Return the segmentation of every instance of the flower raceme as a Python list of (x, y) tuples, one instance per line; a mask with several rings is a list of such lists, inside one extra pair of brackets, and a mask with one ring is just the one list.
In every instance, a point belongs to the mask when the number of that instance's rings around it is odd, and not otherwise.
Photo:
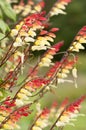
[[(46, 108), (42, 110), (40, 107), (40, 103), (38, 106), (37, 104), (37, 112), (36, 114), (37, 116), (35, 120), (34, 125), (33, 123), (30, 129), (33, 130), (42, 130), (48, 126), (51, 126), (53, 124), (52, 120), (53, 118), (57, 119), (58, 117), (58, 120), (55, 125), (54, 127), (58, 127), (67, 125), (72, 124), (71, 122), (72, 120), (78, 118), (76, 117), (82, 114), (79, 114), (80, 110), (81, 106), (80, 108), (82, 102), (86, 99), (86, 96), (82, 96), (82, 97), (78, 99), (72, 103), (68, 104), (68, 98), (65, 99), (62, 103), (58, 109), (57, 106), (57, 102), (53, 103), (53, 104), (50, 109)], [(4, 102), (4, 104), (0, 106), (0, 123), (1, 121), (0, 128), (4, 129), (2, 130), (10, 129), (19, 128), (18, 124), (17, 126), (17, 121), (23, 116), (28, 116), (31, 112), (29, 110), (29, 105), (27, 105), (20, 107), (16, 109), (15, 109), (16, 107), (15, 100), (13, 101), (10, 100), (10, 97), (8, 97)], [(8, 107), (5, 106), (10, 106)], [(6, 119), (8, 120), (5, 120)]]
[(86, 48), (82, 45), (86, 43), (86, 26), (84, 26), (79, 32), (76, 36), (72, 44), (69, 49), (69, 51), (72, 51), (79, 52), (80, 48), (82, 50)]
[(14, 47), (22, 46), (26, 44), (29, 44), (31, 41), (32, 43), (36, 40), (34, 38), (36, 35), (36, 31), (38, 30), (42, 30), (40, 29), (44, 28), (43, 21), (47, 21), (46, 20), (45, 16), (44, 18), (45, 12), (41, 12), (43, 13), (33, 14), (24, 19), (24, 21), (22, 21), (18, 24), (16, 25), (15, 29), (12, 29), (11, 32), (11, 36), (14, 38), (16, 38), (14, 43), (13, 44)]
[(49, 31), (45, 30), (45, 29), (41, 31), (39, 35), (34, 43), (34, 44), (31, 49), (33, 50), (31, 51), (39, 50), (37, 51), (42, 50), (46, 50), (46, 49), (51, 47), (51, 42), (54, 42), (54, 40), (56, 37), (55, 32), (59, 30), (58, 28), (51, 28)]
[(86, 99), (86, 96), (82, 96), (81, 98), (72, 103), (66, 107), (58, 122), (56, 124), (57, 127), (62, 126), (64, 126), (68, 124), (69, 125), (75, 125), (71, 123), (70, 122), (74, 119), (75, 119), (80, 115), (79, 112), (81, 103)]
[(58, 0), (54, 5), (49, 13), (50, 17), (55, 15), (62, 14), (66, 14), (66, 12), (64, 10), (67, 8), (64, 6), (67, 6), (69, 2), (70, 4), (71, 0)]
[(47, 109), (42, 110), (40, 109), (40, 105), (38, 105), (37, 110), (38, 108), (38, 113), (35, 121), (31, 128), (31, 130), (42, 130), (48, 126), (53, 126), (52, 118), (53, 120), (53, 118), (57, 120), (58, 118), (58, 120), (59, 121), (55, 122), (54, 127), (62, 127), (66, 125), (75, 125), (71, 122), (78, 117), (78, 116), (82, 114), (79, 114), (80, 110), (80, 106), (82, 102), (86, 99), (86, 96), (82, 96), (82, 97), (78, 99), (72, 103), (69, 104), (69, 101), (67, 97), (62, 103), (58, 109), (57, 108), (57, 104), (55, 101), (55, 105), (51, 105), (53, 106), (49, 109), (45, 108)]
[[(50, 112), (48, 108), (46, 108), (42, 110), (40, 114), (38, 114), (37, 118), (34, 125), (31, 129), (34, 130), (41, 130), (47, 127), (49, 124), (48, 120)], [(38, 111), (38, 113), (39, 113), (39, 112)]]
[(33, 96), (31, 95), (39, 89), (42, 88), (48, 84), (49, 82), (49, 80), (47, 80), (44, 78), (37, 78), (35, 79), (34, 79), (30, 81), (27, 82), (19, 91), (16, 95), (15, 100), (16, 98), (16, 104), (17, 106), (21, 106), (28, 102), (31, 102), (30, 96), (31, 97)]
[(54, 55), (60, 50), (61, 46), (63, 46), (63, 42), (64, 41), (60, 42), (54, 45), (48, 50), (47, 51), (41, 59), (40, 64), (39, 62), (39, 66), (43, 67), (41, 66), (47, 66), (48, 68), (51, 64), (52, 66), (52, 60)]
[(40, 2), (36, 4), (32, 1), (29, 0), (27, 4), (24, 3), (24, 1), (20, 1), (19, 5), (17, 4), (16, 3), (13, 7), (16, 12), (19, 16), (20, 13), (22, 17), (24, 17), (30, 14), (35, 13), (41, 12), (45, 6), (45, 2), (44, 1), (40, 1)]

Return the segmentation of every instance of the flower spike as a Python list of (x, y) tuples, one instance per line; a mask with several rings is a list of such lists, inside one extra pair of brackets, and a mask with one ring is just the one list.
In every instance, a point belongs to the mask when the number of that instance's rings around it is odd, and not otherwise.
[(75, 52), (79, 52), (80, 48), (82, 50), (86, 48), (82, 45), (86, 43), (86, 26), (84, 26), (79, 32), (76, 36), (72, 44), (69, 49), (70, 52), (75, 51)]
[(54, 5), (49, 13), (50, 18), (51, 17), (55, 15), (62, 14), (66, 14), (66, 12), (64, 11), (66, 7), (65, 6), (69, 5), (67, 4), (71, 2), (71, 0), (58, 0)]

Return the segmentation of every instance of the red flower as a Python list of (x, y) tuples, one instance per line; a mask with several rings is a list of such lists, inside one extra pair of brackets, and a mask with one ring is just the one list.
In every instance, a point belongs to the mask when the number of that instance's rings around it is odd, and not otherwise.
[(41, 116), (46, 117), (50, 112), (51, 111), (47, 108), (46, 108), (42, 111)]
[(60, 63), (61, 62), (56, 62), (50, 69), (46, 75), (46, 77), (50, 78), (51, 77), (52, 77), (58, 67), (59, 67)]

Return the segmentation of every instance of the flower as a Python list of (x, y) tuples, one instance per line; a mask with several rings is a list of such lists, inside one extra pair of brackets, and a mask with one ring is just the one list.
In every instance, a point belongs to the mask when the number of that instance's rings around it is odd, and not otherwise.
[(74, 67), (72, 71), (73, 77), (76, 78), (77, 78), (77, 69)]
[(43, 78), (37, 78), (35, 79), (34, 79), (30, 81), (29, 81), (22, 87), (21, 88), (18, 93), (17, 92), (15, 99), (16, 97), (15, 104), (16, 102), (16, 106), (21, 106), (27, 103), (27, 102), (31, 102), (30, 97), (32, 96), (33, 92), (34, 92), (38, 89), (42, 88), (49, 83), (49, 80), (47, 80)]
[(29, 107), (30, 106), (25, 105), (27, 106), (25, 106), (18, 108), (10, 113), (9, 116), (9, 117), (6, 122), (3, 123), (2, 126), (3, 129), (9, 129), (9, 130), (17, 128), (19, 129), (20, 127), (16, 124), (19, 119), (23, 116), (25, 116), (25, 117), (29, 115), (30, 114)]
[(66, 12), (64, 11), (66, 7), (64, 6), (67, 6), (69, 2), (70, 4), (71, 0), (58, 0), (54, 5), (49, 13), (50, 17), (51, 17), (55, 15), (62, 14), (66, 14)]
[(46, 49), (51, 47), (51, 44), (49, 43), (54, 42), (54, 39), (56, 36), (54, 33), (59, 30), (57, 28), (53, 28), (51, 29), (50, 30), (50, 31), (43, 30), (40, 32), (40, 36), (37, 37), (36, 41), (35, 41), (33, 46), (32, 47), (32, 51), (39, 50), (46, 50)]
[(41, 60), (39, 64), (39, 66), (43, 67), (41, 66), (47, 66), (48, 68), (51, 64), (52, 66), (52, 61), (53, 57), (60, 49), (63, 44), (63, 42), (60, 42), (54, 45), (48, 50), (47, 51), (41, 59)]
[(77, 60), (77, 58), (76, 58), (72, 60), (65, 59), (62, 64), (61, 67), (57, 73), (57, 77), (61, 80), (62, 79), (67, 78), (68, 75), (70, 71), (73, 67)]
[[(60, 66), (60, 62), (56, 62), (49, 70), (46, 75), (47, 78), (51, 78), (55, 73), (57, 68)], [(51, 56), (51, 58), (52, 58), (52, 57)]]
[(41, 112), (40, 114), (38, 110), (37, 119), (33, 127), (32, 126), (32, 130), (42, 130), (50, 124), (48, 119), (49, 119), (50, 110), (48, 108), (44, 108)]
[(79, 111), (81, 103), (86, 99), (86, 96), (83, 96), (77, 100), (69, 105), (68, 106), (64, 106), (64, 110), (62, 115), (61, 116), (59, 120), (56, 124), (57, 127), (62, 126), (64, 126), (68, 124), (73, 125), (75, 124), (71, 123), (70, 122), (78, 116), (79, 116)]
[(81, 29), (76, 36), (72, 44), (69, 49), (69, 51), (72, 51), (79, 52), (80, 48), (82, 50), (86, 48), (81, 44), (85, 44), (86, 42), (86, 26), (85, 26), (82, 28)]

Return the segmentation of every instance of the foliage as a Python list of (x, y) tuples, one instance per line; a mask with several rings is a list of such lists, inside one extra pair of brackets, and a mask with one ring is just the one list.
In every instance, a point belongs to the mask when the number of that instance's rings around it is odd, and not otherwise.
[[(8, 25), (11, 20), (15, 22), (16, 20), (16, 15), (11, 6), (6, 0), (0, 0), (0, 39), (3, 38), (4, 34), (10, 30), (9, 25)], [(9, 20), (10, 20), (10, 21), (9, 22)], [(7, 23), (8, 23), (8, 24), (7, 25)]]
[[(4, 130), (8, 130), (17, 129), (21, 127), (16, 123), (23, 117), (28, 117), (35, 112), (36, 114), (31, 126), (28, 127), (28, 130), (43, 130), (46, 128), (50, 130), (57, 128), (61, 130), (67, 125), (74, 125), (73, 122), (76, 118), (76, 117), (81, 116), (80, 111), (80, 107), (82, 102), (86, 99), (86, 95), (82, 96), (73, 102), (71, 104), (68, 99), (69, 98), (65, 98), (61, 105), (57, 105), (57, 101), (52, 104), (51, 108), (42, 108), (40, 102), (41, 98), (44, 98), (45, 94), (51, 92), (52, 94), (55, 87), (57, 88), (57, 84), (68, 82), (73, 83), (77, 89), (76, 78), (77, 80), (77, 72), (76, 63), (78, 59), (76, 53), (80, 51), (85, 49), (84, 45), (86, 42), (86, 26), (82, 27), (75, 37), (73, 41), (65, 52), (60, 51), (60, 50), (64, 43), (64, 41), (60, 41), (55, 44), (53, 44), (56, 37), (56, 32), (58, 32), (60, 28), (52, 27), (50, 23), (50, 18), (59, 14), (66, 15), (66, 7), (72, 0), (60, 0), (56, 1), (50, 10), (47, 15), (43, 8), (45, 7), (45, 3), (46, 2), (42, 1), (37, 4), (30, 0), (25, 4), (22, 0), (18, 3), (13, 5), (13, 9), (15, 9), (16, 13), (19, 18), (19, 21), (6, 37), (6, 39), (1, 39), (0, 60), (0, 71), (1, 75), (0, 80), (0, 85), (1, 89), (0, 94), (1, 98), (0, 105), (0, 129)], [(55, 55), (59, 55), (61, 54), (62, 56), (60, 60), (54, 61)], [(6, 13), (6, 15), (13, 20), (15, 20), (13, 15)], [(73, 80), (68, 79), (70, 72), (73, 76)], [(41, 73), (42, 68), (47, 70), (43, 73)], [(34, 55), (39, 52), (41, 52), (39, 56)], [(5, 34), (6, 29), (2, 30)], [(10, 8), (7, 10), (11, 10), (10, 6), (7, 6)], [(0, 28), (4, 28), (4, 26)]]

